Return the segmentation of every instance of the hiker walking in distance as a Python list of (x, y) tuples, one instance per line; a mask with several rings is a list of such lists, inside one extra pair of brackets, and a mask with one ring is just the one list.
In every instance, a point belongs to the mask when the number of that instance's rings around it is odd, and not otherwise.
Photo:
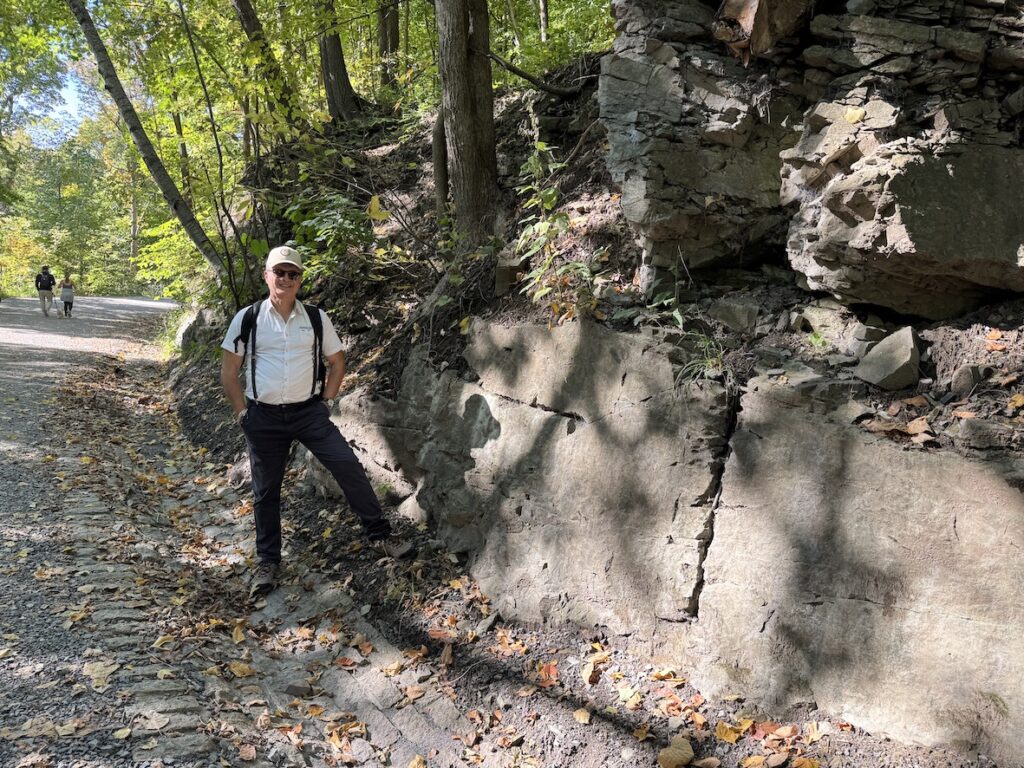
[[(75, 284), (71, 278), (71, 273), (67, 272), (63, 280), (60, 284), (60, 299), (63, 304), (63, 316), (70, 317), (73, 306), (75, 291)], [(58, 314), (62, 311), (58, 308)]]
[(41, 267), (41, 272), (36, 275), (35, 280), (35, 285), (39, 298), (41, 307), (44, 315), (49, 317), (49, 311), (53, 303), (53, 288), (56, 283), (56, 278), (49, 271), (49, 267), (45, 265)]
[[(340, 340), (328, 316), (320, 309), (297, 301), (303, 271), (301, 255), (289, 246), (272, 248), (266, 260), (264, 275), (270, 297), (240, 311), (233, 317), (222, 345), (221, 383), (247, 441), (253, 486), (257, 563), (251, 584), (251, 598), (270, 592), (277, 584), (282, 548), (280, 508), (282, 483), (291, 446), (297, 439), (333, 474), (371, 543), (385, 555), (402, 559), (413, 557), (417, 551), (411, 543), (393, 535), (364, 469), (330, 417), (329, 403), (337, 395), (345, 372), (345, 357)], [(244, 371), (244, 390), (239, 374)]]

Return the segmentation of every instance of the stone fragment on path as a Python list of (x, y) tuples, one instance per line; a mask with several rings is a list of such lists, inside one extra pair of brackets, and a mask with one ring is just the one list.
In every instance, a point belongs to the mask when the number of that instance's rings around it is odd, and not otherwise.
[(906, 326), (887, 337), (868, 352), (853, 372), (858, 378), (887, 390), (894, 391), (909, 387), (917, 383), (919, 376), (920, 355), (913, 327)]

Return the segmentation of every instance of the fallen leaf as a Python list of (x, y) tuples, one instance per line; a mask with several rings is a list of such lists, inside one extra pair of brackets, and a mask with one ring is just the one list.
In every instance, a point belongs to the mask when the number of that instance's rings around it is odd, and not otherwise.
[(648, 724), (643, 724), (637, 728), (633, 731), (633, 735), (638, 741), (642, 742), (650, 737), (650, 730)]
[(244, 744), (240, 746), (239, 745), (238, 754), (239, 759), (246, 762), (254, 761), (256, 758), (256, 750), (255, 746), (248, 744)]
[(926, 416), (922, 416), (908, 423), (906, 428), (906, 432), (911, 435), (917, 435), (926, 432), (930, 432), (931, 429)]
[(985, 337), (988, 340), (997, 340), (1002, 338), (1002, 331), (994, 328), (987, 333)]
[(114, 731), (112, 735), (114, 739), (121, 740), (126, 740), (131, 734), (133, 730), (129, 727), (125, 727)]
[(921, 394), (913, 397), (902, 400), (902, 402), (906, 405), (914, 407), (928, 407), (930, 404), (927, 398)]
[(424, 757), (418, 754), (408, 763), (408, 768), (427, 768), (427, 763)]
[(844, 114), (845, 121), (851, 124), (855, 124), (861, 121), (866, 115), (866, 110), (859, 108), (848, 108)]
[(718, 758), (712, 757), (707, 757), (693, 762), (692, 765), (696, 768), (719, 768), (721, 762)]
[(694, 756), (694, 751), (688, 739), (683, 736), (678, 735), (673, 737), (672, 741), (670, 746), (660, 751), (658, 758), (658, 763), (661, 768), (679, 768), (690, 764)]
[(718, 721), (715, 728), (715, 735), (720, 741), (724, 741), (734, 745), (744, 733), (753, 726), (753, 720), (745, 719), (735, 725), (727, 723), (724, 721)]
[(953, 418), (957, 418), (965, 420), (969, 419), (973, 419), (977, 417), (976, 412), (957, 410), (959, 411), (953, 411), (952, 414)]
[(243, 678), (255, 675), (256, 673), (253, 667), (246, 663), (238, 661), (231, 661), (228, 666), (233, 675), (238, 678)]
[(163, 647), (176, 639), (173, 635), (162, 635), (153, 643), (151, 647), (159, 649)]
[(411, 701), (421, 698), (425, 693), (424, 689), (417, 685), (411, 685), (404, 688), (403, 692), (407, 698)]
[(140, 714), (138, 723), (139, 727), (144, 730), (159, 730), (167, 725), (170, 721), (169, 716), (159, 712), (150, 710)]
[(244, 620), (235, 624), (232, 633), (232, 638), (234, 643), (237, 644), (243, 643), (245, 639)]
[(792, 768), (820, 768), (820, 761), (814, 759), (803, 757), (797, 757), (792, 764)]
[(1007, 406), (1010, 410), (1015, 411), (1024, 408), (1024, 394), (1018, 393), (1011, 396), (1008, 401)]
[(442, 666), (448, 667), (453, 664), (453, 647), (451, 643), (446, 643), (440, 656), (439, 660)]
[(789, 758), (789, 751), (781, 752), (770, 755), (765, 762), (766, 768), (779, 768), (787, 762)]
[(591, 723), (591, 712), (583, 707), (574, 711), (573, 717), (578, 723), (586, 725)]
[(1008, 346), (1006, 343), (992, 341), (988, 341), (986, 345), (986, 350), (994, 352), (1002, 352), (1006, 350)]
[(758, 768), (766, 763), (767, 756), (763, 755), (752, 755), (744, 758), (740, 764), (742, 768)]
[(799, 727), (793, 724), (785, 726), (779, 727), (773, 734), (783, 739), (795, 737), (799, 734)]

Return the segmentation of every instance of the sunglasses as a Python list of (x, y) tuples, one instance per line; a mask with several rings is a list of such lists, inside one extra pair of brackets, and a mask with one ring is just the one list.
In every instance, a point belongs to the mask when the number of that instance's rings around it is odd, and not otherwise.
[(273, 268), (272, 271), (275, 276), (279, 279), (287, 278), (291, 280), (296, 280), (302, 277), (302, 272), (294, 270), (282, 270), (284, 269)]

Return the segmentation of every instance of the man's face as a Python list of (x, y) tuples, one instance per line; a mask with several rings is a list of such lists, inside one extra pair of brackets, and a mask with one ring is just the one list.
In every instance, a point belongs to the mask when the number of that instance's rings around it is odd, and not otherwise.
[(275, 266), (271, 269), (265, 270), (264, 275), (272, 299), (289, 299), (294, 300), (301, 284), (302, 278), (302, 271), (293, 264), (283, 263)]

